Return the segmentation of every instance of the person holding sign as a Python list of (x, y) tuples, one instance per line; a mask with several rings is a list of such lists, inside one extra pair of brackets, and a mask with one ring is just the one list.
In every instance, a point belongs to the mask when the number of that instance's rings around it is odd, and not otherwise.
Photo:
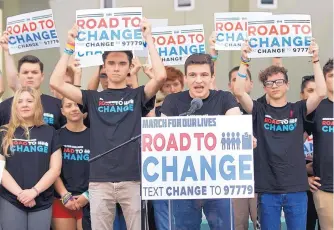
[(333, 108), (333, 59), (330, 59), (323, 68), (323, 75), (324, 73), (327, 87), (328, 97), (322, 101), (312, 116), (314, 116), (313, 122), (308, 124), (306, 130), (309, 134), (313, 134), (313, 142), (314, 146), (313, 159), (313, 167), (308, 172), (309, 174), (314, 176), (309, 177), (309, 182), (310, 188), (313, 193), (313, 197), (319, 220), (321, 229), (326, 230), (333, 229), (333, 154), (333, 127), (334, 123)]
[(253, 127), (258, 139), (257, 154), (254, 154), (255, 184), (255, 189), (258, 194), (259, 212), (260, 223), (262, 229), (280, 229), (280, 223), (281, 211), (283, 207), (288, 229), (306, 229), (307, 203), (307, 193), (308, 187), (303, 146), (304, 123), (307, 115), (311, 114), (317, 107), (326, 94), (326, 85), (319, 61), (319, 51), (318, 46), (313, 39), (309, 49), (311, 53), (316, 85), (316, 93), (309, 96), (308, 100), (304, 100), (293, 103), (287, 102), (287, 93), (289, 86), (287, 71), (284, 67), (275, 66), (271, 66), (260, 73), (259, 77), (264, 86), (264, 90), (269, 98), (269, 104), (265, 104), (254, 101), (251, 98), (245, 91), (245, 82), (247, 71), (250, 61), (248, 54), (251, 50), (247, 42), (243, 43), (242, 50), (241, 63), (235, 85), (235, 95), (246, 112), (253, 115)]
[(0, 160), (6, 160), (6, 167), (3, 173), (2, 183), (0, 189), (0, 221), (1, 229), (6, 230), (43, 230), (50, 229), (52, 208), (53, 194), (54, 190), (52, 185), (60, 174), (62, 161), (61, 156), (60, 144), (58, 142), (58, 136), (55, 129), (45, 124), (43, 120), (43, 110), (39, 93), (38, 91), (28, 87), (23, 87), (15, 93), (11, 109), (11, 118), (9, 124), (1, 127), (0, 130), (1, 153)]
[[(44, 80), (44, 72), (43, 74), (44, 67), (43, 63), (36, 57), (32, 55), (27, 55), (22, 57), (18, 62), (18, 68), (15, 67), (15, 63), (13, 57), (9, 54), (8, 47), (8, 32), (4, 32), (4, 35), (0, 39), (0, 44), (4, 51), (5, 55), (5, 67), (7, 75), (8, 81), (12, 82), (10, 87), (12, 88), (14, 92), (21, 87), (31, 87), (39, 91), (43, 108), (43, 118), (46, 123), (52, 126), (56, 129), (61, 128), (66, 122), (60, 111), (61, 105), (61, 101), (58, 99), (42, 93), (40, 91), (40, 88)], [(13, 97), (7, 99), (0, 104), (0, 125), (4, 125), (9, 123), (10, 117), (10, 110), (13, 99)], [(14, 80), (14, 79), (18, 78), (18, 81)]]
[[(237, 102), (231, 93), (219, 90), (210, 90), (214, 77), (214, 64), (211, 56), (207, 54), (192, 54), (185, 60), (185, 82), (189, 89), (185, 91), (168, 95), (165, 99), (160, 110), (162, 116), (178, 116), (183, 113), (187, 112), (193, 99), (197, 98), (203, 100), (203, 106), (192, 114), (197, 115), (241, 115)], [(172, 208), (175, 221), (175, 229), (199, 230), (201, 223), (203, 209), (211, 229), (222, 229), (222, 226), (230, 226), (232, 230), (233, 222), (231, 216), (233, 216), (231, 200), (229, 199), (212, 199), (208, 200), (176, 200), (172, 201)]]
[[(91, 127), (91, 158), (129, 140), (129, 139), (140, 133), (140, 118), (147, 115), (154, 105), (154, 97), (166, 79), (166, 72), (153, 42), (151, 31), (151, 25), (144, 18), (141, 23), (141, 30), (148, 47), (150, 54), (155, 78), (150, 80), (146, 85), (133, 89), (126, 86), (126, 78), (131, 69), (131, 63), (133, 56), (131, 51), (108, 51), (103, 54), (104, 67), (108, 78), (108, 89), (101, 92), (86, 90), (81, 90), (63, 81), (63, 77), (70, 57), (74, 52), (74, 42), (79, 30), (75, 25), (68, 33), (67, 46), (50, 79), (50, 86), (63, 95), (77, 103), (82, 104), (84, 108), (88, 110)], [(90, 168), (89, 188), (92, 228), (94, 230), (110, 230), (114, 221), (116, 202), (121, 204), (128, 230), (137, 230), (141, 225), (140, 169), (139, 152), (138, 143), (133, 142), (124, 146), (96, 161), (91, 163)]]

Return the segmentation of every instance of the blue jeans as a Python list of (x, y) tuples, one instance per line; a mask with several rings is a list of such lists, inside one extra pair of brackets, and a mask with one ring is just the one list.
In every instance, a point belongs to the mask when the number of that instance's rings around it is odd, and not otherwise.
[(126, 224), (123, 213), (121, 212), (121, 208), (120, 210), (116, 205), (115, 221), (114, 219), (113, 229), (116, 230), (126, 230), (127, 228), (126, 229)]
[(232, 230), (234, 229), (232, 204), (231, 199), (207, 199), (205, 200), (172, 200), (172, 214), (174, 218), (175, 224), (175, 230), (200, 230), (201, 226), (202, 218), (202, 207), (211, 230), (219, 230), (223, 229)]
[(277, 194), (273, 194), (265, 193), (259, 194), (258, 198), (259, 210), (259, 217), (260, 221), (261, 229), (266, 230), (275, 230), (280, 229), (281, 221), (281, 213), (282, 209), (283, 209), (287, 226), (287, 230), (306, 230), (307, 212), (307, 196), (306, 192), (295, 192), (297, 193)]
[(168, 200), (153, 200), (152, 203), (153, 203), (154, 215), (155, 223), (157, 230), (169, 230), (169, 215)]

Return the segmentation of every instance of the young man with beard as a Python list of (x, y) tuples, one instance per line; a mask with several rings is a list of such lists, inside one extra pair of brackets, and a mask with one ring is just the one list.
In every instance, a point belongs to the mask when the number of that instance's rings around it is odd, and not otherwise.
[(316, 111), (310, 117), (314, 119), (306, 127), (307, 132), (313, 135), (313, 144), (314, 148), (313, 155), (313, 167), (309, 168), (308, 173), (313, 176), (309, 177), (309, 183), (313, 196), (314, 202), (322, 230), (333, 230), (333, 149), (333, 121), (334, 123), (333, 111), (333, 59), (331, 59), (323, 66), (323, 74), (324, 74), (327, 87), (327, 99), (322, 100)]
[(311, 114), (317, 107), (326, 94), (326, 86), (321, 67), (319, 63), (318, 48), (316, 43), (312, 40), (309, 50), (313, 54), (312, 59), (316, 85), (316, 93), (312, 95), (305, 101), (299, 101), (295, 103), (291, 103), (287, 102), (287, 93), (289, 86), (287, 71), (285, 68), (277, 66), (271, 66), (260, 73), (259, 77), (264, 86), (264, 90), (269, 98), (269, 104), (265, 104), (254, 101), (251, 98), (245, 91), (245, 80), (249, 63), (248, 54), (251, 50), (247, 42), (243, 44), (241, 62), (235, 87), (235, 95), (246, 112), (253, 115), (253, 128), (258, 140), (256, 154), (254, 154), (255, 189), (258, 194), (259, 216), (261, 227), (263, 229), (275, 230), (280, 228), (280, 220), (282, 208), (284, 212), (288, 229), (294, 229), (298, 230), (306, 229), (307, 203), (307, 196), (306, 192), (308, 188), (303, 149), (303, 142), (304, 124), (307, 115)]
[[(131, 70), (130, 66), (133, 56), (131, 51), (108, 51), (103, 54), (104, 67), (108, 78), (108, 89), (101, 92), (86, 90), (81, 90), (63, 81), (63, 77), (69, 58), (75, 51), (67, 48), (58, 63), (50, 80), (50, 86), (66, 97), (82, 105), (89, 112), (91, 136), (91, 158), (127, 141), (141, 132), (140, 117), (146, 115), (154, 107), (154, 97), (166, 79), (166, 72), (154, 45), (151, 30), (151, 25), (144, 18), (141, 23), (142, 32), (150, 53), (155, 78), (151, 79), (146, 85), (133, 89), (126, 86), (126, 79)], [(91, 207), (91, 218), (93, 230), (110, 230), (115, 216), (115, 204), (120, 202), (128, 230), (137, 230), (141, 225), (140, 167), (140, 150), (137, 142), (132, 142), (91, 163), (90, 168), (89, 191)], [(68, 33), (68, 47), (72, 47), (78, 32), (76, 24)]]
[[(26, 55), (21, 58), (18, 62), (18, 69), (16, 70), (14, 61), (11, 55), (9, 55), (8, 44), (8, 34), (6, 31), (0, 40), (1, 47), (3, 48), (5, 55), (5, 61), (7, 76), (12, 76), (13, 74), (17, 76), (19, 81), (19, 86), (15, 87), (28, 86), (40, 91), (40, 87), (44, 80), (44, 75), (43, 70), (44, 66), (42, 62), (36, 57), (32, 55)], [(43, 116), (45, 123), (50, 125), (57, 129), (61, 128), (66, 122), (64, 118), (61, 113), (61, 102), (59, 99), (40, 93), (41, 97), (41, 101), (43, 106), (44, 111)], [(0, 103), (0, 125), (4, 125), (8, 123), (10, 118), (10, 110), (13, 98), (12, 97)]]
[[(236, 101), (231, 93), (219, 90), (210, 90), (215, 77), (214, 76), (214, 64), (211, 56), (207, 54), (193, 54), (188, 57), (185, 63), (185, 82), (189, 89), (185, 91), (177, 93), (170, 94), (165, 98), (161, 110), (161, 116), (177, 116), (182, 113), (187, 112), (190, 106), (191, 101), (195, 98), (199, 98), (203, 100), (203, 106), (193, 114), (196, 115), (241, 115), (240, 110)], [(233, 226), (233, 223), (230, 218), (231, 214), (228, 210), (232, 210), (231, 199), (210, 199), (206, 200), (178, 200), (172, 201), (172, 210), (175, 221), (175, 229), (199, 230), (202, 219), (202, 211), (203, 209), (211, 229), (220, 229), (224, 226)]]

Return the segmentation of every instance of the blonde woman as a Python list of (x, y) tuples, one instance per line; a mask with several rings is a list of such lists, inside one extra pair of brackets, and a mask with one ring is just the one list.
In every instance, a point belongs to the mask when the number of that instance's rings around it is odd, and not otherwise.
[(60, 174), (61, 168), (61, 151), (56, 132), (54, 128), (45, 124), (43, 120), (43, 110), (39, 93), (34, 89), (28, 87), (24, 87), (16, 91), (11, 108), (11, 117), (8, 124), (0, 128), (0, 143), (2, 144), (0, 150), (0, 160), (6, 160), (6, 166), (4, 170), (0, 188), (0, 229), (5, 230), (43, 230), (50, 229), (53, 195), (53, 183)]

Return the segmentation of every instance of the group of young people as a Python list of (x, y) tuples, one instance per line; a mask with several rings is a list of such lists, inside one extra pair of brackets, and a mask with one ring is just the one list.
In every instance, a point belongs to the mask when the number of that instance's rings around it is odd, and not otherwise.
[[(40, 87), (44, 80), (43, 63), (35, 56), (27, 55), (19, 60), (17, 68), (8, 50), (8, 33), (4, 33), (0, 40), (1, 45), (5, 53), (6, 74), (9, 87), (16, 92), (14, 97), (4, 100), (0, 105), (0, 123), (1, 159), (6, 161), (0, 188), (0, 230), (44, 230), (49, 229), (58, 230), (91, 229), (95, 230), (128, 229), (135, 230), (144, 229), (142, 217), (143, 205), (140, 192), (140, 145), (136, 140), (89, 164), (89, 159), (109, 150), (140, 134), (140, 118), (146, 116), (177, 116), (188, 111), (193, 98), (202, 98), (203, 106), (193, 115), (230, 115), (253, 114), (255, 192), (256, 196), (250, 199), (167, 200), (153, 201), (149, 219), (151, 229), (200, 230), (203, 211), (211, 229), (229, 229), (248, 230), (248, 218), (252, 219), (255, 229), (276, 230), (280, 228), (283, 209), (287, 227), (294, 230), (315, 229), (315, 223), (318, 218), (320, 227), (326, 230), (333, 229), (333, 62), (332, 58), (321, 69), (318, 46), (313, 40), (310, 49), (314, 75), (303, 79), (301, 91), (302, 100), (294, 103), (288, 102), (289, 78), (280, 58), (273, 59), (273, 64), (260, 72), (259, 76), (265, 95), (255, 101), (249, 96), (254, 83), (248, 67), (252, 64), (247, 54), (251, 51), (246, 40), (242, 47), (240, 65), (228, 72), (230, 92), (217, 89), (215, 72), (218, 54), (214, 48), (215, 38), (210, 36), (210, 54), (191, 54), (185, 62), (184, 73), (173, 67), (164, 66), (154, 45), (150, 24), (143, 18), (141, 25), (143, 37), (147, 44), (152, 66), (142, 67), (149, 80), (144, 86), (139, 86), (137, 74), (141, 67), (139, 60), (129, 51), (108, 51), (103, 54), (103, 64), (90, 80), (87, 91), (81, 87), (81, 66), (73, 57), (78, 29), (75, 25), (68, 33), (66, 47), (50, 78), (50, 86), (55, 97), (42, 94)], [(303, 143), (309, 135), (313, 136), (314, 155), (313, 161), (306, 164)], [(100, 82), (103, 91), (96, 91)]]

